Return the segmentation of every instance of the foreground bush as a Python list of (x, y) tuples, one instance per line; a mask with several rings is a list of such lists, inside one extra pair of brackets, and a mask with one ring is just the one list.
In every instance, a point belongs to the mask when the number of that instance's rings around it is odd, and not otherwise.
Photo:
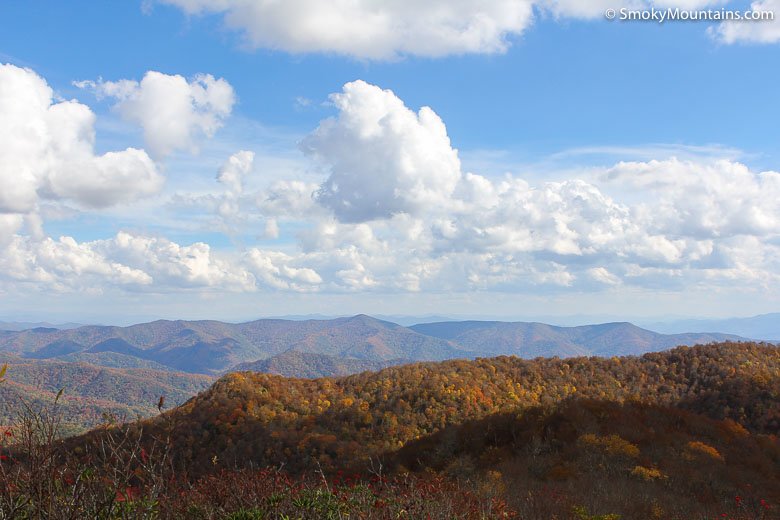
[(164, 481), (165, 471), (151, 474), (144, 465), (88, 468), (76, 468), (69, 465), (47, 467), (43, 472), (25, 462), (7, 459), (2, 462), (0, 477), (0, 518), (95, 519), (191, 519), (196, 520), (229, 519), (233, 520), (282, 519), (336, 520), (344, 518), (381, 519), (495, 519), (515, 517), (502, 500), (484, 498), (461, 488), (452, 482), (437, 477), (423, 478), (408, 476), (388, 479), (375, 476), (328, 479), (319, 476), (293, 478), (276, 469), (225, 471), (190, 482), (172, 475)]
[(201, 479), (180, 495), (168, 495), (161, 503), (161, 513), (168, 518), (215, 519), (219, 518), (242, 519), (337, 519), (346, 518), (383, 519), (473, 519), (512, 518), (517, 515), (507, 509), (503, 501), (480, 497), (459, 487), (452, 482), (437, 477), (421, 478), (408, 476), (395, 478), (365, 477), (337, 478), (330, 481), (323, 478), (318, 480), (294, 479), (276, 470), (267, 469), (259, 471), (226, 471)]

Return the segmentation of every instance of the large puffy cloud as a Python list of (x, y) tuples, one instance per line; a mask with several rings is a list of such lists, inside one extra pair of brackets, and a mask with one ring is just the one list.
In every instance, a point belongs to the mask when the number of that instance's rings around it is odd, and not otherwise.
[(723, 43), (730, 44), (742, 42), (749, 43), (775, 43), (780, 42), (780, 0), (760, 0), (750, 4), (751, 10), (757, 13), (774, 13), (774, 19), (755, 21), (726, 21), (715, 27), (709, 29), (710, 34)]
[(88, 107), (75, 101), (53, 102), (53, 92), (44, 79), (31, 70), (9, 65), (0, 65), (0, 213), (29, 213), (34, 211), (41, 197), (49, 199), (69, 199), (87, 207), (99, 208), (130, 201), (158, 192), (164, 180), (144, 151), (131, 148), (98, 156), (94, 152), (94, 115)]
[(116, 100), (115, 107), (126, 120), (139, 124), (143, 129), (146, 145), (155, 157), (163, 157), (176, 150), (196, 151), (198, 139), (202, 137), (212, 137), (230, 113), (235, 102), (235, 95), (232, 87), (226, 80), (206, 74), (198, 74), (190, 81), (179, 75), (169, 75), (154, 71), (148, 71), (140, 82), (132, 80), (108, 81), (77, 81), (76, 86), (93, 88), (98, 95)]
[(503, 52), (508, 46), (508, 36), (522, 32), (532, 20), (532, 2), (528, 0), (433, 0), (425, 2), (410, 0), (338, 0), (331, 2), (312, 0), (289, 0), (282, 2), (266, 0), (163, 0), (191, 14), (210, 12), (224, 13), (227, 26), (244, 31), (249, 45), (293, 52), (330, 52), (372, 59), (385, 59), (406, 54), (436, 57), (452, 54)]
[(463, 198), (463, 208), (448, 219), (434, 222), (433, 231), (440, 248), (517, 253), (543, 251), (558, 255), (588, 255), (595, 251), (612, 245), (617, 238), (634, 232), (627, 208), (604, 195), (595, 186), (579, 180), (546, 183), (534, 188), (522, 179), (509, 178), (494, 184), (482, 177), (469, 173), (462, 182), (467, 186), (466, 193), (472, 192), (471, 186), (478, 184), (484, 190), (488, 186), (494, 197)]
[(317, 194), (317, 200), (345, 221), (359, 221), (388, 217), (399, 212), (418, 213), (428, 207), (446, 204), (460, 178), (460, 164), (456, 150), (452, 149), (443, 121), (429, 108), (424, 106), (417, 114), (408, 109), (394, 93), (360, 81), (355, 81), (344, 86), (342, 93), (330, 96), (339, 111), (338, 117), (325, 120), (302, 144), (303, 151), (324, 163), (330, 170), (330, 175)]
[[(122, 288), (132, 291), (166, 292), (180, 290), (251, 292), (260, 289), (308, 292), (316, 290), (323, 280), (314, 269), (301, 264), (307, 258), (292, 256), (278, 251), (265, 251), (254, 248), (243, 254), (216, 254), (207, 243), (199, 242), (183, 246), (167, 239), (120, 231), (112, 238), (87, 242), (78, 242), (71, 237), (64, 236), (56, 240), (48, 237), (40, 239), (14, 234), (8, 236), (0, 253), (0, 288), (8, 284), (35, 286), (43, 290), (68, 291), (102, 291), (109, 288)], [(0, 218), (0, 226), (10, 226), (11, 233), (22, 224)]]
[[(527, 290), (532, 292), (560, 288), (588, 290), (625, 284), (653, 288), (684, 289), (700, 285), (707, 286), (776, 287), (780, 265), (780, 230), (763, 218), (740, 214), (740, 208), (748, 210), (752, 200), (776, 218), (780, 213), (772, 190), (767, 188), (754, 199), (746, 199), (755, 185), (769, 186), (767, 173), (753, 173), (741, 164), (728, 162), (696, 164), (699, 171), (709, 171), (714, 184), (736, 171), (744, 173), (741, 182), (755, 184), (733, 195), (742, 200), (732, 206), (724, 204), (725, 213), (716, 220), (709, 220), (708, 208), (717, 207), (717, 192), (702, 196), (702, 208), (693, 208), (685, 198), (672, 192), (653, 191), (654, 205), (620, 203), (605, 194), (598, 186), (577, 180), (531, 185), (516, 177), (495, 181), (473, 175), (463, 176), (462, 183), (482, 184), (479, 196), (455, 199), (459, 206), (432, 211), (425, 215), (397, 214), (389, 218), (360, 222), (345, 222), (334, 219), (321, 221), (300, 236), (302, 250), (293, 260), (315, 270), (323, 279), (322, 290), (424, 291)], [(469, 194), (465, 186), (456, 193)], [(644, 168), (658, 166), (649, 161)], [(606, 181), (604, 188), (618, 180)]]
[[(603, 18), (605, 9), (626, 7), (638, 9), (661, 8), (701, 9), (726, 4), (727, 0), (433, 0), (425, 2), (410, 0), (339, 0), (327, 2), (311, 0), (159, 0), (177, 7), (189, 14), (219, 13), (223, 15), (226, 25), (243, 33), (248, 44), (252, 47), (274, 49), (295, 53), (336, 53), (363, 59), (391, 59), (407, 55), (434, 57), (472, 53), (487, 54), (504, 52), (510, 45), (512, 38), (522, 34), (533, 22), (535, 15), (552, 15), (558, 18), (589, 19)], [(755, 41), (777, 41), (775, 26), (737, 28), (729, 26), (725, 40), (730, 38), (751, 39)], [(760, 0), (753, 5), (771, 8), (777, 0)], [(749, 35), (752, 30), (760, 31), (760, 35)]]
[[(780, 238), (780, 175), (775, 172), (755, 172), (735, 161), (706, 159), (622, 162), (593, 173), (591, 181), (574, 179), (534, 184), (513, 175), (491, 178), (462, 171), (443, 122), (431, 109), (411, 110), (393, 93), (362, 82), (352, 82), (333, 98), (337, 116), (326, 120), (301, 143), (304, 151), (319, 160), (327, 178), (319, 185), (297, 180), (278, 180), (258, 192), (242, 194), (242, 211), (274, 228), (265, 238), (278, 238), (277, 218), (288, 222), (283, 251), (254, 246), (240, 260), (261, 286), (292, 291), (351, 291), (592, 290), (624, 284), (651, 287), (683, 288), (698, 284), (775, 284), (780, 260), (775, 255)], [(220, 181), (243, 193), (238, 183), (241, 176), (228, 175)], [(296, 229), (297, 247), (290, 243), (289, 229)]]
[(723, 160), (706, 163), (670, 159), (662, 161), (634, 162), (622, 162), (609, 169), (604, 176), (607, 182), (652, 194), (652, 203), (641, 203), (637, 208), (640, 217), (654, 231), (669, 235), (706, 239), (739, 235), (766, 236), (780, 234), (780, 173), (771, 171), (754, 173), (741, 163)]

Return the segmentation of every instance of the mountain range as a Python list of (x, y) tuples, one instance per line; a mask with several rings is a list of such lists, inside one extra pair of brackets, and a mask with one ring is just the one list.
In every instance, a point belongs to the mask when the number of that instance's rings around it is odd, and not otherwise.
[(471, 353), (449, 341), (421, 334), (396, 324), (359, 315), (351, 318), (296, 321), (271, 319), (235, 324), (213, 321), (158, 321), (126, 327), (86, 326), (74, 329), (35, 328), (19, 332), (9, 331), (0, 332), (0, 350), (30, 359), (60, 359), (89, 355), (92, 363), (139, 367), (139, 363), (156, 368), (166, 367), (173, 370), (206, 374), (218, 374), (240, 363), (267, 359), (291, 350), (338, 358), (380, 362), (402, 359), (425, 361), (470, 357)]
[(347, 318), (296, 321), (276, 319), (266, 319), (237, 324), (214, 321), (158, 321), (126, 327), (106, 326), (84, 326), (66, 330), (49, 327), (38, 327), (22, 331), (0, 331), (0, 353), (12, 354), (28, 360), (76, 361), (104, 367), (161, 370), (214, 375), (237, 369), (270, 371), (284, 375), (313, 377), (339, 375), (410, 362), (511, 355), (524, 358), (551, 357), (635, 355), (685, 345), (744, 340), (739, 336), (717, 333), (660, 334), (623, 322), (573, 327), (558, 327), (540, 323), (464, 321), (420, 324), (407, 327), (363, 315)]
[(454, 342), (466, 350), (477, 353), (481, 356), (514, 355), (524, 358), (559, 356), (560, 357), (634, 355), (663, 350), (682, 345), (690, 345), (742, 339), (737, 336), (718, 333), (699, 333), (661, 334), (644, 329), (627, 322), (620, 322), (570, 327), (555, 326), (541, 323), (485, 321), (463, 321), (459, 322), (441, 322), (415, 325), (409, 328), (419, 333)]

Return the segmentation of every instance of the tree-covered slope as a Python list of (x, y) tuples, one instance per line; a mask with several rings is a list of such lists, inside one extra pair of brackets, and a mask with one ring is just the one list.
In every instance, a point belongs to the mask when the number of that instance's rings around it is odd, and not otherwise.
[(266, 359), (248, 363), (242, 363), (231, 368), (230, 372), (250, 371), (281, 375), (286, 377), (309, 378), (315, 378), (335, 376), (343, 376), (368, 371), (377, 371), (390, 366), (413, 362), (413, 360), (403, 360), (375, 361), (341, 357), (290, 350)]
[(752, 433), (732, 420), (718, 421), (684, 410), (633, 401), (622, 403), (599, 400), (571, 399), (551, 407), (535, 407), (523, 413), (494, 414), (482, 419), (448, 427), (434, 434), (410, 442), (386, 459), (388, 471), (438, 472), (454, 480), (490, 483), (523, 518), (556, 518), (576, 510), (597, 514), (616, 514), (623, 519), (679, 518), (714, 518), (775, 519), (780, 498), (780, 445), (776, 437)]
[[(233, 373), (220, 378), (210, 389), (166, 416), (165, 424), (176, 424), (177, 448), (183, 461), (197, 465), (216, 456), (226, 464), (284, 465), (300, 469), (319, 462), (323, 467), (359, 461), (396, 449), (410, 441), (453, 425), (499, 413), (514, 412), (533, 406), (550, 406), (570, 398), (588, 398), (619, 402), (634, 400), (686, 409), (716, 419), (729, 418), (758, 433), (777, 434), (780, 427), (780, 348), (771, 345), (727, 343), (707, 346), (687, 347), (637, 357), (549, 359), (524, 360), (512, 357), (408, 365), (345, 377), (305, 380), (249, 372)], [(154, 421), (146, 426), (156, 428)]]
[(5, 383), (0, 386), (0, 423), (7, 423), (19, 414), (19, 407), (25, 404), (35, 407), (52, 405), (59, 390), (63, 390), (62, 396), (57, 403), (62, 419), (76, 429), (94, 426), (104, 420), (104, 414), (110, 414), (130, 420), (155, 414), (160, 396), (164, 396), (169, 407), (181, 404), (199, 392), (209, 387), (213, 379), (207, 376), (139, 368), (107, 368), (80, 362), (66, 362), (8, 357), (4, 361), (8, 366)]

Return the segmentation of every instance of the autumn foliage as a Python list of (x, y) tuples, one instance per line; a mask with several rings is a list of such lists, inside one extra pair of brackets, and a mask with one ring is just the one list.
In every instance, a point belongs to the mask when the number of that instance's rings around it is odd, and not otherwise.
[[(153, 419), (122, 425), (109, 425), (84, 436), (54, 442), (48, 473), (65, 482), (49, 488), (73, 497), (73, 485), (92, 486), (77, 496), (109, 496), (114, 512), (134, 508), (165, 518), (404, 518), (653, 519), (730, 518), (736, 520), (776, 518), (780, 501), (780, 448), (777, 437), (780, 418), (780, 348), (766, 344), (726, 343), (623, 358), (520, 359), (512, 357), (406, 365), (342, 378), (298, 379), (248, 372), (227, 374), (199, 396)], [(20, 475), (4, 481), (3, 493), (18, 490), (33, 447), (8, 444), (0, 462)], [(76, 478), (86, 470), (91, 479)]]
[[(715, 419), (729, 419), (734, 430), (778, 435), (780, 422), (780, 347), (756, 344), (725, 343), (711, 346), (681, 347), (665, 353), (648, 354), (641, 357), (545, 359), (527, 360), (511, 357), (407, 365), (341, 378), (297, 379), (250, 372), (233, 373), (219, 379), (209, 390), (169, 413), (178, 426), (175, 433), (177, 457), (189, 464), (191, 471), (210, 470), (209, 462), (216, 455), (222, 467), (283, 465), (290, 471), (304, 470), (318, 464), (328, 470), (348, 464), (361, 467), (379, 455), (396, 450), (407, 443), (451, 426), (501, 413), (512, 413), (537, 406), (548, 407), (572, 398), (621, 402), (636, 401), (688, 410)], [(153, 432), (160, 419), (137, 424)]]

